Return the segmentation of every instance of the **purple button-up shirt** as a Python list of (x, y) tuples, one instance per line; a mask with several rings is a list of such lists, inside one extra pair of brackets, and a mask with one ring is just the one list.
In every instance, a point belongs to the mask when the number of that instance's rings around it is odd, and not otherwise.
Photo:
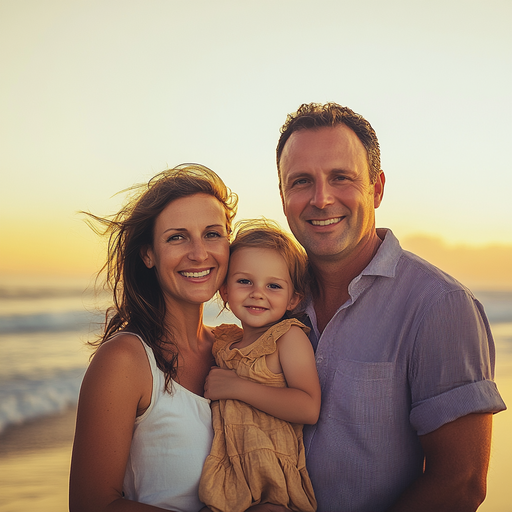
[(364, 271), (352, 281), (349, 287), (350, 299), (341, 306), (320, 335), (313, 304), (307, 306), (312, 329), (310, 339), (316, 351), (316, 359), (322, 391), (322, 406), (318, 424), (304, 427), (307, 464), (318, 502), (318, 512), (377, 512), (386, 510), (423, 470), (423, 453), (418, 436), (432, 432), (444, 424), (470, 413), (481, 412), (497, 412), (506, 408), (493, 381), (495, 350), (490, 328), (482, 306), (466, 288), (449, 276), (420, 258), (402, 249), (389, 229), (378, 252)]

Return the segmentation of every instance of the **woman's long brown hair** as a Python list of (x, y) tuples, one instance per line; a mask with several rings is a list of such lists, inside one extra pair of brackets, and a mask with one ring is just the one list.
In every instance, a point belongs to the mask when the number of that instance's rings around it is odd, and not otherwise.
[(165, 207), (174, 200), (200, 193), (211, 195), (220, 201), (225, 211), (227, 232), (231, 233), (232, 222), (236, 212), (238, 198), (225, 185), (218, 175), (206, 167), (198, 164), (184, 164), (159, 173), (146, 184), (130, 187), (131, 196), (117, 214), (107, 217), (99, 217), (86, 212), (89, 218), (88, 223), (97, 233), (108, 237), (107, 259), (99, 274), (105, 273), (107, 287), (112, 294), (113, 304), (106, 312), (104, 329), (99, 339), (89, 344), (98, 348), (116, 333), (123, 331), (139, 334), (153, 351), (158, 367), (164, 372), (166, 389), (170, 390), (171, 379), (176, 379), (178, 353), (171, 326), (166, 324), (166, 304), (154, 268), (148, 269), (141, 258), (141, 249), (153, 245), (153, 232), (155, 220)]

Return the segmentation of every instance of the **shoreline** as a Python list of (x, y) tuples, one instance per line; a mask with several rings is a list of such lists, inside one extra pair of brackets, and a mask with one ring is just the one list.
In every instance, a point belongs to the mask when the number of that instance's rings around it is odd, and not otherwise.
[(30, 453), (58, 448), (72, 445), (76, 418), (76, 406), (66, 408), (64, 411), (58, 413), (33, 419), (18, 425), (9, 425), (0, 435), (0, 459)]

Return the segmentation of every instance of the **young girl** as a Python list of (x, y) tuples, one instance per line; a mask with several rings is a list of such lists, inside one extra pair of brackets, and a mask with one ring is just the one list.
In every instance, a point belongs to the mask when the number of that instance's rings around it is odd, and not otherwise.
[(205, 397), (215, 400), (212, 404), (214, 438), (210, 454), (205, 461), (199, 489), (200, 500), (215, 512), (240, 512), (259, 502), (284, 506), (293, 511), (316, 511), (316, 502), (306, 467), (301, 424), (317, 422), (320, 406), (320, 389), (312, 347), (307, 337), (308, 328), (294, 318), (283, 319), (299, 304), (305, 292), (306, 257), (301, 247), (270, 221), (246, 221), (238, 230), (230, 251), (228, 275), (220, 290), (224, 302), (241, 322), (243, 329), (235, 325), (222, 325), (214, 329), (215, 340), (213, 350), (218, 367), (210, 372), (205, 385)]

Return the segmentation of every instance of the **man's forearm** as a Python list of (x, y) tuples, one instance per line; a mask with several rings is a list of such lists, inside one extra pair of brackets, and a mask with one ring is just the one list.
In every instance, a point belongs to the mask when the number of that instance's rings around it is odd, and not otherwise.
[(492, 413), (467, 415), (444, 425), (432, 433), (420, 437), (425, 456), (425, 472), (401, 496), (387, 512), (474, 512), (485, 499), (487, 474), (490, 452), (490, 445), (492, 426)]

